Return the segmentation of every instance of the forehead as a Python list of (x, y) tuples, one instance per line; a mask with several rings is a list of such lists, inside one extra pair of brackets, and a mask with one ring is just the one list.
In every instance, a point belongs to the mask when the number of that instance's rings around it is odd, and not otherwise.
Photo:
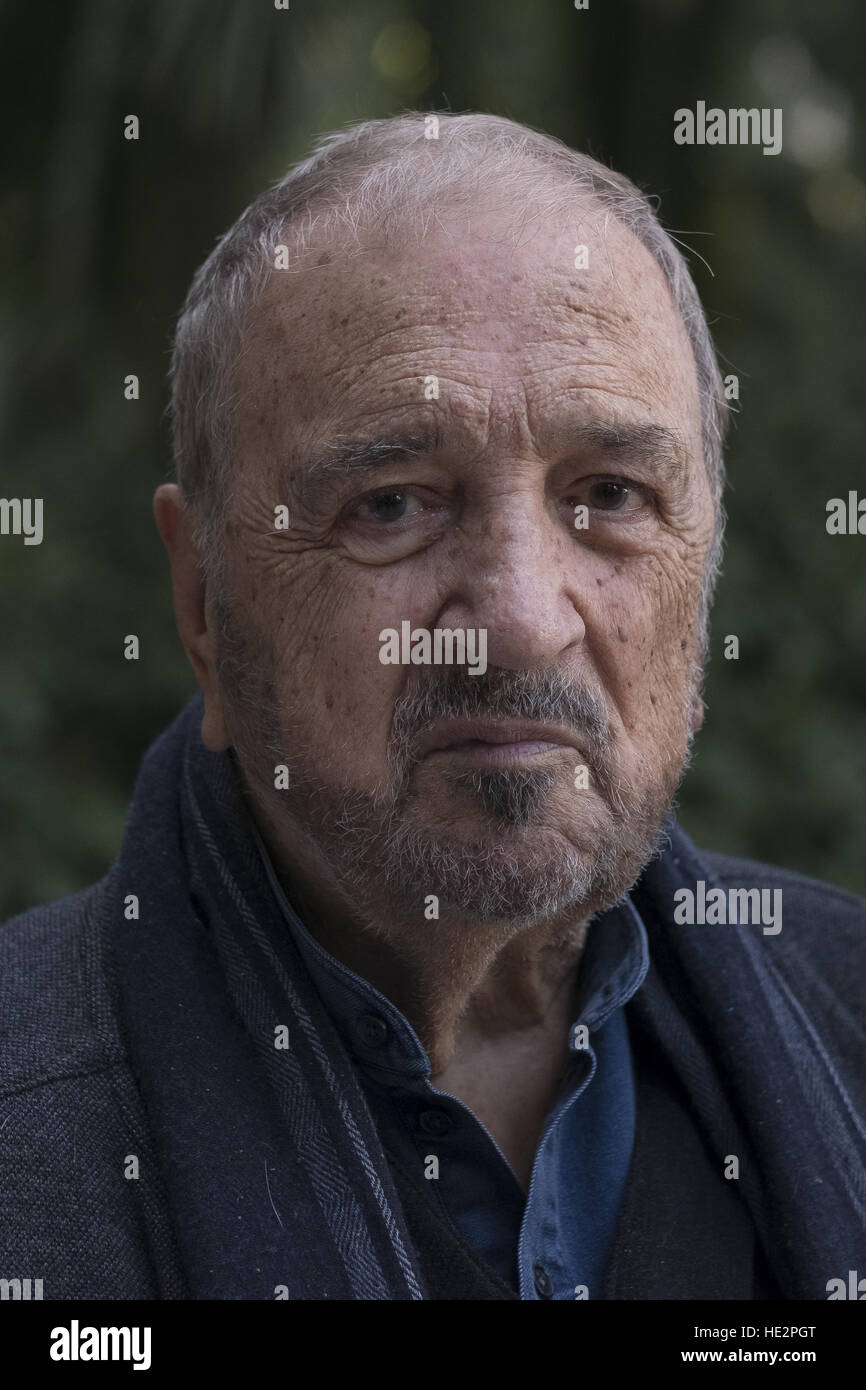
[(431, 377), (442, 383), (441, 406), (484, 421), (488, 435), (500, 416), (522, 414), (529, 429), (539, 425), (564, 402), (611, 417), (632, 417), (674, 427), (699, 447), (699, 406), (691, 346), (661, 270), (649, 252), (619, 221), (593, 201), (582, 201), (553, 216), (520, 219), (484, 202), (472, 210), (431, 209), (422, 230), (417, 219), (385, 238), (369, 232), (349, 247), (337, 235), (318, 242), (282, 272), (273, 272), (247, 331), (239, 391), (241, 406), (253, 406), (251, 424), (270, 435), (301, 440), (358, 426), (422, 400), (424, 383)]

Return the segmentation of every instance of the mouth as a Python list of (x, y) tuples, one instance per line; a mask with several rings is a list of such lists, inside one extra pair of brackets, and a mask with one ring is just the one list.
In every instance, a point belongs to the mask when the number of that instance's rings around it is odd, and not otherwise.
[(491, 766), (505, 766), (519, 764), (570, 751), (579, 758), (583, 757), (573, 736), (566, 730), (558, 726), (543, 725), (532, 721), (497, 721), (451, 719), (434, 725), (420, 741), (419, 758), (455, 757), (478, 765)]

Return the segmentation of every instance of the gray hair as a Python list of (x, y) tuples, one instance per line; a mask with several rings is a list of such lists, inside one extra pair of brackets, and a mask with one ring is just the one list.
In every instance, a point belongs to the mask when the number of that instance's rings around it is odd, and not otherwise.
[(235, 371), (243, 350), (244, 330), (274, 268), (274, 250), (291, 236), (297, 250), (307, 250), (314, 238), (336, 233), (355, 238), (371, 227), (387, 236), (397, 230), (411, 213), (422, 213), (440, 196), (470, 205), (481, 189), (493, 189), (526, 218), (552, 217), (566, 208), (576, 192), (590, 194), (643, 244), (662, 270), (693, 348), (701, 407), (703, 453), (716, 513), (716, 528), (701, 595), (701, 627), (705, 634), (710, 601), (719, 571), (724, 526), (722, 453), (728, 418), (722, 380), (706, 318), (685, 259), (659, 221), (647, 197), (629, 180), (549, 135), (509, 119), (493, 115), (408, 112), (395, 117), (357, 123), (318, 139), (312, 154), (254, 200), (220, 240), (195, 275), (178, 321), (171, 364), (173, 449), (178, 480), (190, 507), (193, 533), (208, 580), (219, 585), (223, 564), (222, 527), (230, 491), (230, 465), (234, 442)]

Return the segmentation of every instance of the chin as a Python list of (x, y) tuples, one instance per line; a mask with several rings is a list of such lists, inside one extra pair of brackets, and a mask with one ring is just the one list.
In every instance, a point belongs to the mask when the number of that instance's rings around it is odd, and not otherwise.
[(404, 825), (390, 843), (382, 871), (390, 892), (408, 904), (421, 903), (431, 894), (438, 898), (441, 920), (451, 916), (482, 922), (530, 923), (571, 911), (585, 915), (618, 898), (630, 884), (631, 865), (623, 864), (622, 847), (611, 848), (611, 839), (601, 836), (602, 845), (577, 844), (553, 827), (511, 825), (479, 836), (476, 824), (473, 838)]

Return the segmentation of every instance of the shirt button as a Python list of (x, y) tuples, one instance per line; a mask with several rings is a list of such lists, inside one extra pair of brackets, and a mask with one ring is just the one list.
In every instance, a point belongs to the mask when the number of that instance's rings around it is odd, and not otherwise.
[(388, 1035), (388, 1028), (384, 1020), (374, 1015), (362, 1015), (359, 1019), (357, 1025), (357, 1035), (360, 1042), (369, 1047), (380, 1047), (385, 1041)]
[(425, 1133), (435, 1137), (442, 1137), (451, 1130), (453, 1122), (450, 1116), (443, 1108), (432, 1108), (422, 1112), (419, 1118), (419, 1125)]
[(535, 1288), (537, 1293), (540, 1298), (552, 1298), (553, 1294), (553, 1284), (548, 1274), (540, 1262), (536, 1262), (533, 1266), (533, 1271)]

